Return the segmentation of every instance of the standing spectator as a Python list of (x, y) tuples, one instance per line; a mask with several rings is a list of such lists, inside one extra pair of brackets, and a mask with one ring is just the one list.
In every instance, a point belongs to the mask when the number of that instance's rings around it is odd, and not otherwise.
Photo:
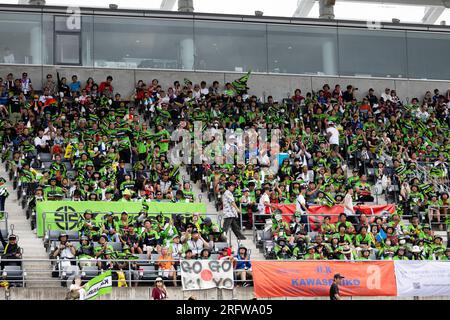
[(22, 92), (23, 92), (25, 96), (29, 96), (33, 90), (33, 88), (30, 77), (29, 79), (28, 76), (28, 75), (25, 71), (22, 75), (21, 84), (22, 88)]
[(329, 126), (326, 130), (329, 141), (331, 148), (337, 152), (339, 151), (338, 146), (339, 148), (339, 132), (335, 127), (335, 126), (334, 122), (330, 121), (328, 123)]
[(358, 223), (355, 221), (355, 211), (353, 205), (353, 189), (350, 187), (349, 187), (343, 201), (344, 207), (344, 213), (345, 213), (349, 220), (354, 220), (350, 222)]
[(307, 231), (309, 231), (308, 219), (307, 214), (307, 206), (305, 197), (306, 193), (306, 186), (302, 185), (300, 188), (300, 192), (296, 200), (296, 212), (300, 213), (301, 217), (301, 218), (300, 222), (306, 226)]
[(347, 89), (343, 94), (342, 96), (345, 103), (349, 103), (350, 102), (354, 99), (354, 91), (358, 89), (357, 88), (353, 88), (353, 86), (348, 84)]
[(230, 182), (226, 182), (226, 190), (223, 195), (223, 211), (224, 217), (223, 230), (226, 235), (231, 225), (231, 227), (234, 233), (239, 240), (245, 240), (246, 238), (241, 232), (239, 228), (238, 222), (238, 213), (240, 213), (240, 209), (237, 206), (234, 198), (233, 193), (235, 189), (235, 185)]
[(381, 98), (382, 98), (384, 102), (391, 101), (391, 90), (388, 88), (386, 88), (384, 92), (384, 93), (381, 94)]
[(2, 177), (0, 177), (0, 217), (2, 217), (3, 219), (5, 208), (5, 203), (6, 199), (9, 195), (9, 193), (6, 187), (5, 182), (6, 182), (4, 178)]
[(98, 90), (100, 94), (103, 94), (109, 98), (112, 98), (113, 94), (113, 88), (112, 84), (113, 78), (112, 76), (108, 76), (106, 79), (106, 81), (101, 82), (99, 87)]
[(161, 277), (157, 277), (155, 281), (155, 285), (153, 289), (152, 290), (152, 298), (155, 300), (166, 300), (167, 298), (167, 291), (165, 286)]
[(38, 152), (39, 153), (44, 152), (46, 153), (50, 152), (48, 141), (50, 140), (48, 136), (43, 134), (45, 133), (44, 132), (41, 128), (38, 132), (38, 136), (34, 139), (34, 143)]
[(4, 63), (9, 64), (13, 64), (15, 63), (15, 59), (14, 55), (8, 47), (5, 47), (5, 52), (3, 57)]
[(56, 94), (57, 92), (56, 88), (56, 84), (51, 74), (47, 74), (46, 79), (47, 79), (43, 86), (44, 88), (48, 89), (48, 95), (52, 96)]
[(338, 273), (339, 274), (335, 274), (333, 279), (333, 283), (330, 288), (330, 300), (342, 300), (339, 290), (339, 286), (341, 283), (341, 279), (345, 278), (342, 276)]
[(81, 88), (81, 84), (76, 75), (73, 75), (72, 78), (72, 82), (69, 86), (73, 97), (75, 93), (79, 94)]
[[(63, 97), (70, 97), (70, 88), (67, 84), (67, 79), (64, 77), (63, 77), (59, 80), (58, 81), (58, 89), (61, 96), (61, 92)], [(59, 77), (59, 74), (58, 75)]]

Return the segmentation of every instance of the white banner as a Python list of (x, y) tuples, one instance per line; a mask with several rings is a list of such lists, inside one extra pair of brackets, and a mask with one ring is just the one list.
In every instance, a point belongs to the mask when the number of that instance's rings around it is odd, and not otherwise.
[(450, 262), (438, 261), (407, 261), (395, 260), (395, 271), (398, 296), (450, 296)]
[(234, 285), (233, 272), (233, 264), (228, 260), (182, 260), (180, 264), (182, 284), (183, 290), (199, 290), (216, 288), (225, 289), (233, 289)]

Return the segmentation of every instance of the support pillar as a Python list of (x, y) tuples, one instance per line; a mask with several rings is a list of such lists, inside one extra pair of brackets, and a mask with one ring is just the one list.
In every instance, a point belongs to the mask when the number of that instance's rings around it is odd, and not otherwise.
[(334, 19), (335, 17), (334, 12), (334, 8), (335, 0), (319, 0), (319, 17), (322, 19)]

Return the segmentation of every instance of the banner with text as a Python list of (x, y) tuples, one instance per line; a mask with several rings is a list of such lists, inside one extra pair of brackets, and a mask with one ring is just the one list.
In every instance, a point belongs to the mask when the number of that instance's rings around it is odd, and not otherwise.
[(231, 261), (227, 260), (182, 260), (180, 264), (181, 272), (182, 286), (183, 290), (199, 290), (216, 288), (223, 289), (228, 289), (232, 290), (234, 286), (233, 269), (233, 265)]
[[(338, 220), (338, 215), (344, 211), (344, 207), (341, 205), (336, 205), (331, 207), (325, 206), (315, 205), (311, 205), (308, 209), (310, 215), (308, 219), (311, 227), (312, 231), (316, 231), (320, 229), (320, 226), (323, 221), (325, 215), (330, 215), (331, 223), (336, 223)], [(372, 215), (381, 215), (383, 211), (387, 211), (392, 214), (396, 210), (394, 204), (389, 204), (385, 205), (366, 205), (354, 206), (355, 211), (358, 210), (363, 213), (369, 216)], [(276, 208), (282, 211), (282, 214), (294, 214), (296, 210), (296, 204), (273, 204)], [(284, 221), (290, 222), (291, 217), (287, 216), (283, 216)]]
[(84, 287), (84, 294), (82, 298), (80, 295), (80, 300), (95, 300), (99, 296), (111, 293), (112, 291), (112, 273), (110, 269), (104, 273), (99, 275), (88, 282)]
[(398, 296), (450, 296), (450, 262), (442, 261), (394, 261)]
[(397, 294), (394, 270), (394, 265), (392, 261), (350, 262), (341, 261), (253, 261), (252, 265), (254, 284), (254, 293), (257, 298), (280, 297), (323, 296), (328, 296), (330, 287), (333, 281), (334, 274), (339, 273), (344, 277), (340, 286), (340, 293), (344, 296), (394, 296)]
[[(85, 201), (43, 201), (37, 203), (36, 209), (37, 221), (37, 233), (38, 237), (43, 237), (46, 230), (76, 230), (78, 223), (82, 217), (83, 212), (88, 209), (93, 211), (94, 215), (94, 219), (98, 222), (102, 221), (103, 217), (106, 212), (113, 212), (119, 216), (122, 211), (127, 211), (130, 218), (138, 214), (143, 207), (143, 202), (138, 201), (134, 202), (121, 202)], [(145, 202), (148, 206), (149, 215), (161, 213), (168, 215), (176, 213), (181, 213), (181, 214), (198, 212), (203, 214), (206, 213), (206, 204), (200, 203), (182, 203), (160, 202)]]

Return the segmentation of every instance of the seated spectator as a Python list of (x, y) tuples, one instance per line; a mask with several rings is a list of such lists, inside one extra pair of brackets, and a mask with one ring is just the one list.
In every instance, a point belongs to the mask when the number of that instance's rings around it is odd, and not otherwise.
[(160, 252), (160, 249), (163, 241), (159, 234), (156, 224), (152, 224), (152, 223), (149, 219), (145, 220), (143, 229), (140, 235), (142, 250), (148, 254), (148, 258), (151, 259), (151, 254), (156, 252)]
[(200, 260), (210, 260), (211, 258), (211, 251), (208, 249), (203, 249), (201, 252), (200, 256), (199, 257)]
[(353, 261), (356, 260), (356, 256), (354, 252), (348, 244), (345, 244), (342, 248), (340, 258), (339, 256), (339, 260), (349, 261)]
[(123, 245), (127, 245), (130, 249), (131, 254), (142, 254), (143, 252), (140, 246), (140, 239), (139, 235), (135, 232), (134, 226), (130, 225), (125, 229), (124, 228), (123, 234), (119, 236), (120, 241)]
[[(99, 236), (98, 245), (99, 246), (94, 247), (94, 250), (95, 258), (99, 260), (104, 259), (107, 257), (107, 252), (109, 252), (108, 255), (111, 255), (113, 251), (113, 247), (109, 244), (108, 243), (108, 239), (107, 235), (103, 234)], [(102, 262), (98, 261), (97, 265), (101, 270), (102, 268)]]
[(346, 227), (345, 223), (342, 223), (338, 224), (338, 233), (337, 233), (333, 235), (339, 239), (338, 244), (341, 246), (349, 245), (353, 243), (351, 236), (347, 233), (348, 229), (348, 227)]
[(117, 222), (116, 222), (112, 212), (108, 212), (105, 216), (105, 220), (102, 226), (102, 233), (107, 235), (108, 239), (108, 241), (119, 242), (120, 242), (119, 233), (119, 226)]
[(161, 253), (157, 260), (158, 270), (158, 275), (164, 278), (172, 279), (174, 287), (178, 286), (177, 285), (176, 278), (176, 274), (177, 274), (174, 266), (174, 262), (170, 253), (167, 247), (162, 247), (161, 249)]
[(202, 237), (199, 232), (197, 228), (193, 228), (192, 231), (189, 231), (189, 227), (185, 234), (182, 238), (182, 243), (186, 243), (188, 248), (190, 249), (195, 257), (199, 257), (200, 255), (202, 250), (206, 248), (209, 248), (209, 244)]
[(90, 260), (93, 260), (95, 255), (93, 246), (88, 237), (86, 236), (81, 236), (80, 239), (80, 245), (79, 247), (76, 251), (76, 256), (77, 258), (80, 262), (80, 267), (87, 266), (91, 266), (92, 264)]
[(226, 242), (227, 240), (221, 228), (217, 223), (213, 223), (210, 217), (206, 217), (201, 225), (201, 233), (203, 238), (213, 242)]
[(236, 272), (237, 279), (241, 281), (243, 287), (249, 286), (248, 285), (247, 280), (251, 278), (252, 277), (251, 268), (251, 262), (249, 257), (247, 253), (248, 251), (246, 247), (241, 246), (239, 249), (234, 261), (234, 268)]
[(4, 266), (9, 265), (16, 265), (21, 266), (21, 262), (9, 261), (3, 261), (6, 259), (11, 260), (18, 259), (22, 259), (22, 250), (17, 243), (17, 238), (14, 234), (10, 234), (8, 237), (8, 242), (5, 241), (1, 231), (0, 232), (0, 240), (2, 244), (4, 249), (2, 254), (1, 255), (1, 269), (3, 270)]

